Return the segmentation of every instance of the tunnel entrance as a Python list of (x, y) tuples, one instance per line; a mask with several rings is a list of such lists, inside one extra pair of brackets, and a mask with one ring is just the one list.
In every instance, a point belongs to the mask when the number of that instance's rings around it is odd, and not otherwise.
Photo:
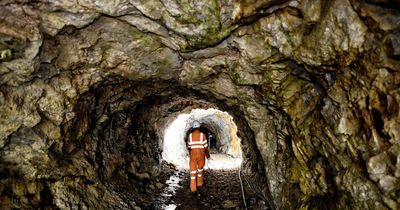
[(208, 138), (209, 146), (210, 151), (216, 151), (218, 150), (217, 143), (215, 136), (212, 132), (209, 132), (207, 137)]
[(232, 117), (228, 113), (215, 109), (193, 109), (190, 113), (178, 115), (170, 124), (166, 129), (164, 135), (162, 159), (180, 169), (188, 169), (189, 164), (189, 152), (187, 146), (186, 139), (190, 132), (192, 123), (194, 121), (199, 121), (201, 124), (201, 130), (207, 134), (207, 138), (209, 142), (209, 148), (211, 152), (211, 158), (207, 160), (206, 168), (217, 169), (234, 169), (240, 167), (243, 160), (242, 156), (241, 141), (237, 134), (237, 127)]
[[(263, 162), (257, 161), (260, 157), (255, 142), (253, 133), (249, 127), (244, 116), (235, 105), (230, 106), (222, 101), (198, 91), (166, 82), (150, 83), (134, 83), (117, 77), (98, 84), (82, 95), (74, 110), (77, 114), (75, 118), (63, 125), (66, 137), (62, 145), (54, 145), (52, 148), (55, 154), (59, 154), (61, 167), (69, 168), (81, 160), (87, 160), (82, 167), (75, 170), (80, 171), (90, 170), (87, 174), (94, 179), (117, 201), (135, 202), (123, 205), (139, 206), (145, 209), (161, 209), (162, 205), (173, 201), (179, 203), (183, 203), (180, 198), (186, 200), (190, 195), (186, 194), (187, 188), (188, 174), (184, 170), (189, 168), (189, 155), (185, 140), (185, 135), (194, 120), (199, 121), (210, 134), (210, 147), (215, 150), (205, 168), (206, 183), (208, 192), (215, 196), (206, 202), (212, 206), (219, 205), (219, 199), (220, 189), (224, 189), (228, 192), (240, 192), (240, 187), (237, 181), (237, 168), (241, 167), (243, 174), (249, 174), (246, 178), (251, 183), (263, 176)], [(227, 193), (223, 193), (227, 200), (232, 199), (236, 201), (238, 196)], [(179, 191), (172, 186), (180, 186)], [(227, 165), (222, 159), (230, 161)]]

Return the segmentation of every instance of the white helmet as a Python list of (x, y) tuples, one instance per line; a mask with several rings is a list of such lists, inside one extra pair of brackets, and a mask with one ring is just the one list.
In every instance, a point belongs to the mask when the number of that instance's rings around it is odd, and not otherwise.
[(194, 121), (192, 125), (192, 128), (200, 128), (200, 123), (198, 121)]

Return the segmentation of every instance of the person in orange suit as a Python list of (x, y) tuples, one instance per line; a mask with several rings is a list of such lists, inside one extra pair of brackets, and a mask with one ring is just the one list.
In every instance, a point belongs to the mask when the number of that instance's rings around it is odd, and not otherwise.
[(200, 131), (200, 122), (195, 121), (192, 126), (192, 130), (188, 136), (188, 143), (190, 155), (190, 188), (191, 192), (197, 192), (197, 187), (201, 187), (203, 184), (203, 176), (205, 163), (205, 159), (210, 157), (208, 149), (208, 146), (206, 134)]

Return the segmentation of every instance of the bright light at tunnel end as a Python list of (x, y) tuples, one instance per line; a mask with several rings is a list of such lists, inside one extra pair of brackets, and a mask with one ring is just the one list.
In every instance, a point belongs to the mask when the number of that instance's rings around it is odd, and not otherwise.
[(188, 114), (179, 114), (166, 128), (164, 133), (162, 157), (163, 160), (174, 165), (179, 169), (189, 169), (189, 155), (185, 140), (185, 134), (190, 128), (192, 122), (196, 120), (210, 128), (216, 134), (218, 145), (219, 145), (217, 153), (212, 153), (211, 158), (207, 160), (205, 168), (218, 170), (221, 169), (235, 169), (239, 168), (242, 162), (242, 153), (240, 139), (237, 135), (237, 127), (233, 120), (233, 117), (226, 112), (215, 109), (194, 109)]

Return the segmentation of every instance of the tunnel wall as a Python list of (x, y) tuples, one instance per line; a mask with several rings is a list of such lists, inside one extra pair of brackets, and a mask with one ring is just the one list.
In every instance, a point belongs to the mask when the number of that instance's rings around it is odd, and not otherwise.
[[(19, 1), (7, 0), (0, 2), (0, 202), (4, 207), (15, 208), (55, 207), (63, 209), (88, 207), (93, 208), (132, 207), (146, 202), (146, 195), (129, 203), (123, 199), (124, 194), (113, 191), (106, 186), (119, 186), (112, 180), (112, 176), (127, 176), (122, 180), (129, 180), (127, 167), (118, 175), (113, 173), (112, 167), (99, 164), (101, 160), (111, 161), (113, 156), (123, 150), (122, 145), (134, 140), (136, 146), (145, 145), (142, 152), (153, 168), (143, 168), (148, 177), (155, 176), (162, 167), (157, 160), (163, 126), (156, 123), (149, 128), (142, 125), (158, 119), (167, 119), (169, 114), (177, 114), (186, 107), (216, 107), (228, 112), (234, 117), (243, 146), (244, 167), (264, 180), (263, 191), (270, 196), (268, 205), (275, 209), (371, 209), (398, 209), (400, 204), (398, 199), (400, 171), (399, 120), (399, 53), (399, 3), (385, 0), (339, 0), (327, 1), (313, 0), (211, 1), (125, 1), (80, 1), (76, 4), (69, 1)], [(165, 116), (156, 116), (150, 110), (148, 115), (140, 114), (145, 106), (166, 104)], [(132, 181), (148, 186), (149, 191), (156, 191), (155, 183), (148, 183), (133, 175)], [(137, 161), (138, 155), (123, 157), (118, 154), (116, 159), (122, 162)], [(208, 101), (208, 106), (189, 102), (195, 100)], [(125, 138), (118, 143), (117, 136), (123, 134), (134, 139)], [(112, 139), (101, 141), (114, 129)], [(107, 95), (101, 92), (101, 86), (108, 86)], [(111, 93), (128, 91), (124, 95)], [(102, 108), (106, 103), (115, 105)], [(105, 197), (100, 203), (96, 198)], [(174, 100), (180, 102), (172, 107)], [(100, 157), (108, 153), (111, 157)], [(141, 195), (146, 192), (134, 192)]]

